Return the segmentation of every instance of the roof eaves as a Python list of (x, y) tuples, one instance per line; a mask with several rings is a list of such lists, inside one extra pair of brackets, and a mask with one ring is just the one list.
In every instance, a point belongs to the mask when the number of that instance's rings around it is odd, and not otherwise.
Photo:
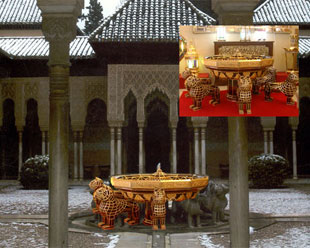
[(186, 2), (193, 8), (193, 11), (194, 9), (196, 13), (202, 15), (204, 17), (208, 17), (206, 18), (212, 19), (207, 21), (213, 21), (215, 25), (215, 23), (218, 21), (214, 19), (214, 18), (207, 14), (202, 11), (196, 7), (193, 3), (188, 0), (183, 0)]
[(271, 1), (269, 0), (264, 0), (266, 1), (260, 4), (259, 5), (258, 7), (254, 9), (254, 13), (258, 11), (259, 10), (268, 3)]

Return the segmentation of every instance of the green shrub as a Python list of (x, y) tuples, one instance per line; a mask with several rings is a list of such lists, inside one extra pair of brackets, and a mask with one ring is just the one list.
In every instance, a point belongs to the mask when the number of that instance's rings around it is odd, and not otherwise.
[(23, 185), (25, 189), (48, 189), (48, 166), (49, 156), (47, 155), (37, 155), (34, 157), (28, 158), (25, 162), (21, 169), (21, 174), (20, 181), (22, 185)]
[(284, 179), (288, 176), (288, 172), (289, 164), (287, 160), (280, 155), (270, 154), (262, 154), (257, 156), (253, 156), (249, 161), (249, 179), (252, 180), (253, 186), (255, 188), (273, 188), (282, 187)]

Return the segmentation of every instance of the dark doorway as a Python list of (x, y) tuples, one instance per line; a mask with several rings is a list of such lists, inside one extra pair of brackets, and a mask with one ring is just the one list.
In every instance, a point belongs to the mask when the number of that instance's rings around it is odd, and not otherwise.
[(29, 99), (27, 102), (27, 107), (26, 124), (24, 128), (23, 135), (23, 161), (24, 161), (30, 157), (33, 157), (42, 153), (42, 137), (39, 125), (38, 112), (38, 108), (37, 101), (33, 99)]
[(168, 125), (169, 121), (168, 116), (168, 107), (169, 101), (166, 96), (160, 92), (156, 91), (151, 94), (151, 96), (146, 102), (147, 124), (145, 132), (145, 150), (146, 172), (151, 173), (155, 172), (157, 164), (161, 162), (161, 167), (164, 172), (170, 172), (170, 131)]
[(308, 97), (303, 97), (300, 101), (300, 109), (299, 124), (297, 132), (297, 157), (298, 171), (298, 175), (301, 175), (310, 176), (310, 134), (309, 130), (310, 124), (310, 98)]
[(104, 101), (100, 99), (94, 99), (88, 104), (86, 120), (86, 125), (85, 125), (83, 141), (84, 154), (84, 161), (88, 161), (84, 165), (84, 178), (87, 179), (93, 178), (95, 176), (102, 177), (106, 177), (109, 175), (110, 147), (110, 134), (107, 119), (107, 109), (106, 105)]
[(124, 169), (124, 173), (139, 173), (139, 132), (138, 125), (136, 117), (137, 111), (137, 102), (135, 97), (131, 91), (130, 91), (124, 100), (125, 122), (125, 126), (123, 129), (123, 133), (124, 151), (126, 155), (126, 159), (123, 167)]
[(1, 133), (1, 154), (0, 177), (2, 179), (17, 179), (18, 173), (18, 135), (17, 130), (15, 125), (14, 106), (14, 101), (11, 99), (6, 99), (3, 103), (3, 123)]
[(190, 151), (190, 142), (191, 136), (188, 130), (187, 123), (187, 119), (189, 118), (184, 117), (180, 117), (179, 120), (177, 128), (177, 172), (180, 173), (189, 173), (190, 171), (190, 161), (189, 157)]

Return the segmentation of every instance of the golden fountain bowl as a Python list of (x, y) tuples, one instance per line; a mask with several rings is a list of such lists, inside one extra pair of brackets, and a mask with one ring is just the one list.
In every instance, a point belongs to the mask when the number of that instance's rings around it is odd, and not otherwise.
[(204, 66), (210, 69), (223, 70), (247, 70), (260, 69), (274, 65), (273, 64), (273, 58), (254, 58), (236, 57), (226, 58), (210, 57), (206, 57), (204, 60)]
[(168, 200), (180, 201), (188, 199), (192, 199), (196, 197), (197, 193), (208, 185), (208, 176), (202, 176), (190, 174), (170, 174), (162, 172), (160, 168), (153, 174), (142, 174), (120, 175), (111, 177), (111, 182), (114, 187), (120, 190), (125, 198), (133, 200), (139, 202), (151, 201), (153, 194), (154, 189), (159, 188), (164, 189)]

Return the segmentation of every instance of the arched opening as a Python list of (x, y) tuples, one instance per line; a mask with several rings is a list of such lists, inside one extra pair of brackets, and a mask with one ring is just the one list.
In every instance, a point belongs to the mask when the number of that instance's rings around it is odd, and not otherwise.
[(177, 131), (177, 172), (180, 173), (189, 173), (190, 171), (190, 144), (191, 138), (192, 138), (188, 129), (187, 122), (188, 118), (184, 117), (180, 117), (178, 122)]
[(93, 99), (88, 105), (87, 110), (86, 123), (84, 131), (83, 144), (84, 154), (84, 162), (87, 161), (87, 163), (84, 163), (84, 178), (88, 179), (92, 178), (96, 176), (101, 177), (108, 177), (109, 173), (110, 149), (110, 134), (107, 119), (107, 108), (105, 102), (100, 99)]
[(26, 124), (23, 131), (23, 161), (24, 161), (30, 157), (34, 157), (34, 156), (42, 153), (42, 137), (39, 125), (38, 112), (38, 106), (37, 101), (31, 98), (27, 102), (27, 107)]
[(228, 144), (228, 121), (227, 117), (210, 117), (207, 122), (206, 137), (206, 145), (207, 153), (206, 151), (207, 169), (207, 174), (210, 176), (215, 177), (228, 178), (229, 168)]
[(310, 174), (310, 155), (309, 151), (310, 143), (310, 134), (309, 130), (310, 122), (310, 98), (308, 97), (304, 97), (300, 99), (300, 110), (299, 123), (297, 133), (297, 151), (298, 175), (301, 176), (309, 176)]
[(17, 130), (15, 124), (14, 107), (14, 101), (11, 99), (6, 99), (3, 103), (3, 121), (1, 133), (1, 155), (0, 178), (3, 179), (16, 179), (18, 175), (18, 135)]
[(167, 96), (157, 90), (156, 90), (147, 96), (145, 101), (146, 111), (145, 110), (146, 116), (145, 143), (145, 154), (146, 172), (151, 173), (156, 171), (156, 167), (158, 163), (161, 163), (161, 167), (164, 172), (170, 172), (170, 144), (171, 142), (169, 126), (168, 127), (169, 121), (169, 100)]
[(124, 164), (123, 168), (125, 173), (139, 173), (139, 142), (138, 125), (136, 117), (137, 111), (137, 102), (135, 97), (131, 91), (127, 95), (124, 100), (125, 122), (125, 126), (123, 129), (123, 137), (124, 151), (125, 155)]

